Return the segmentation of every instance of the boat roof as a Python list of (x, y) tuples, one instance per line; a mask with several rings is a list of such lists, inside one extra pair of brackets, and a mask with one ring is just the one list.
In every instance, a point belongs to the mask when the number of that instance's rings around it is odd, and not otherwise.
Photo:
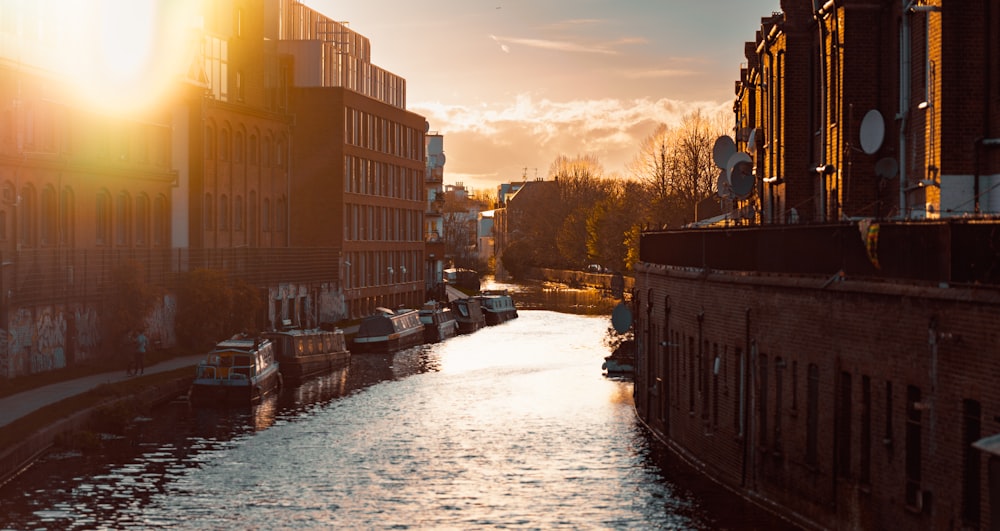
[(270, 340), (257, 338), (258, 339), (229, 339), (217, 343), (214, 349), (215, 351), (224, 350), (235, 350), (246, 351), (248, 352), (254, 350), (255, 346), (258, 348), (267, 344)]

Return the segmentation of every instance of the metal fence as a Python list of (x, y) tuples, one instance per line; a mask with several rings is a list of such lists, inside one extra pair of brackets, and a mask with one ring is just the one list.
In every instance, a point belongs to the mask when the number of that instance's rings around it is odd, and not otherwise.
[(25, 250), (0, 255), (0, 294), (5, 294), (9, 304), (29, 305), (86, 300), (98, 300), (108, 294), (115, 281), (114, 273), (117, 268), (129, 262), (140, 263), (148, 283), (169, 288), (175, 287), (179, 274), (201, 268), (224, 271), (231, 277), (244, 280), (253, 286), (264, 287), (280, 283), (339, 282), (340, 249), (328, 248), (239, 248), (235, 249), (176, 249), (76, 250), (54, 249)]
[(944, 220), (919, 222), (886, 222), (874, 224), (794, 225), (698, 229), (646, 232), (641, 235), (640, 260), (649, 263), (704, 269), (802, 275), (832, 275), (841, 271), (850, 277), (975, 284), (1000, 284), (1000, 220)]

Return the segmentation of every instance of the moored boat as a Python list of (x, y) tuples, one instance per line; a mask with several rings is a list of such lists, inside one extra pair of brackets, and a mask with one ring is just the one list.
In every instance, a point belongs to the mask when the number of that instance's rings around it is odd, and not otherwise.
[(291, 329), (279, 331), (268, 332), (263, 335), (274, 343), (280, 370), (284, 377), (297, 380), (332, 371), (346, 364), (350, 357), (343, 331), (339, 329), (332, 330), (316, 329)]
[(602, 365), (602, 369), (607, 376), (630, 376), (634, 374), (635, 363), (634, 352), (635, 343), (632, 339), (624, 342), (615, 349), (612, 354), (604, 358)]
[(411, 309), (402, 309), (394, 311), (388, 308), (376, 308), (376, 313), (366, 317), (361, 322), (357, 333), (352, 340), (352, 352), (359, 353), (379, 352), (383, 353), (392, 352), (424, 343), (424, 327), (419, 318), (419, 311)]
[(478, 330), (486, 325), (485, 316), (479, 300), (475, 298), (460, 298), (450, 302), (449, 304), (457, 322), (459, 334), (469, 334)]
[(196, 375), (191, 388), (190, 397), (192, 402), (201, 403), (215, 403), (250, 404), (275, 391), (280, 387), (281, 377), (274, 351), (274, 345), (270, 340), (262, 338), (233, 338), (218, 343), (196, 367)]
[(485, 291), (473, 298), (480, 301), (485, 317), (486, 324), (490, 326), (501, 324), (518, 317), (516, 306), (512, 298), (506, 290), (501, 291)]
[(458, 323), (450, 307), (436, 301), (427, 301), (419, 312), (419, 318), (424, 327), (424, 341), (428, 343), (438, 342), (454, 336), (458, 333)]

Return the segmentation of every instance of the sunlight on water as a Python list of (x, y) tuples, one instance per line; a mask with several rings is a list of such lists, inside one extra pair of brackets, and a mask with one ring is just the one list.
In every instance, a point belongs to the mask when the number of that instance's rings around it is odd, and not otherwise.
[(604, 378), (599, 367), (607, 351), (601, 342), (608, 318), (523, 310), (519, 319), (435, 345), (418, 347), (392, 355), (355, 355), (347, 368), (284, 390), (281, 396), (250, 409), (200, 410), (178, 402), (158, 409), (125, 440), (103, 454), (40, 462), (31, 472), (0, 492), (0, 527), (67, 529), (176, 527), (187, 529), (253, 528), (430, 529), (524, 528), (711, 529), (721, 524), (700, 498), (667, 479), (672, 466), (634, 418), (630, 382)]

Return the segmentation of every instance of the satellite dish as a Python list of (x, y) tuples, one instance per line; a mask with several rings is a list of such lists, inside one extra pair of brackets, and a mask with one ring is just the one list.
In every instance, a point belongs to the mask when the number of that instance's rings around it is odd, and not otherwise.
[(752, 192), (754, 185), (754, 177), (752, 173), (752, 168), (751, 157), (746, 152), (737, 152), (730, 157), (727, 163), (728, 180), (734, 196), (739, 199), (744, 199)]
[(885, 157), (878, 161), (875, 166), (875, 171), (878, 176), (883, 179), (892, 179), (897, 175), (899, 167), (897, 161), (891, 157)]
[(730, 186), (728, 178), (728, 174), (726, 170), (720, 170), (720, 172), (717, 181), (717, 195), (721, 198), (730, 198), (732, 195), (732, 190)]
[(727, 135), (723, 135), (718, 137), (713, 147), (713, 159), (718, 168), (725, 169), (726, 165), (729, 159), (736, 151), (735, 143), (732, 138)]
[(430, 126), (429, 121), (425, 121), (425, 133), (428, 133), (430, 130)]
[(438, 164), (439, 166), (443, 166), (445, 163), (445, 154), (443, 153), (439, 154), (438, 155)]
[(747, 149), (751, 153), (755, 151), (756, 147), (756, 141), (757, 129), (755, 128), (750, 131), (748, 140), (748, 144)]
[(615, 330), (620, 334), (626, 333), (632, 325), (632, 314), (629, 308), (624, 302), (620, 302), (612, 311), (612, 324)]
[(873, 154), (878, 151), (881, 146), (884, 139), (885, 129), (884, 119), (879, 111), (875, 109), (871, 109), (865, 115), (861, 124), (860, 135), (860, 141), (863, 151), (868, 154)]

